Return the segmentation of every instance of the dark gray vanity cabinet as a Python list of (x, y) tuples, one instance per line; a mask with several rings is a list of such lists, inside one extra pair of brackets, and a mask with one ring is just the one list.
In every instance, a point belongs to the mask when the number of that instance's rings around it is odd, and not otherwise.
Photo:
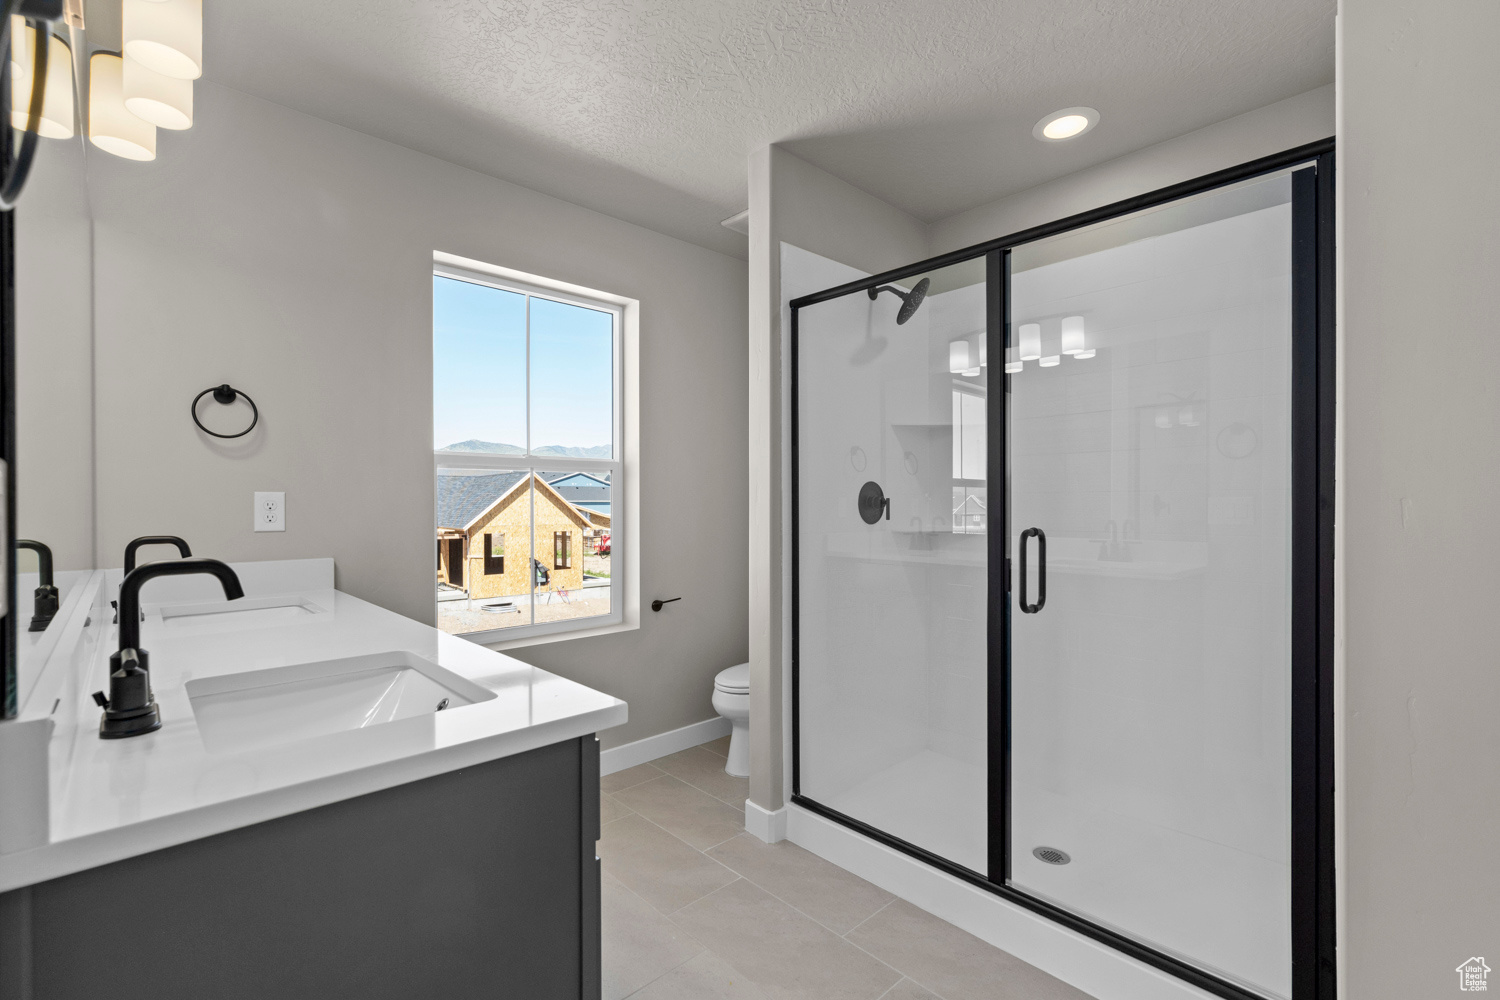
[(0, 895), (0, 996), (7, 1000), (354, 1000), (599, 998), (598, 742), (589, 735), (90, 869)]

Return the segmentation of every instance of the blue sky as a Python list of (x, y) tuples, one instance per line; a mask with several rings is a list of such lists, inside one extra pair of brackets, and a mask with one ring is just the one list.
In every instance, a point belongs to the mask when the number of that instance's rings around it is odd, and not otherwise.
[[(471, 439), (526, 446), (526, 295), (434, 275), (434, 447)], [(612, 437), (612, 314), (539, 298), (531, 298), (532, 448), (550, 445), (586, 447), (610, 444)]]

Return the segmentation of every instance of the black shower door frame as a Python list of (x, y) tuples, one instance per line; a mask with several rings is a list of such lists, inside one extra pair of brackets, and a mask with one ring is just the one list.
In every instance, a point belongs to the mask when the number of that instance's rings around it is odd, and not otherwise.
[(1009, 255), (1014, 247), (1293, 167), (1292, 198), (1291, 576), (1291, 866), (1292, 1000), (1335, 999), (1333, 659), (1334, 466), (1335, 410), (1334, 140), (1330, 138), (983, 243), (792, 300), (790, 336), (791, 620), (792, 802), (1228, 1000), (1267, 1000), (1261, 994), (1009, 885), (1011, 840), (1010, 629), (1011, 586), (1007, 437), (1009, 375), (990, 375), (1002, 389), (987, 405), (989, 497), (1003, 497), (999, 518), (992, 516), (988, 532), (989, 872), (975, 872), (811, 799), (800, 791), (800, 615), (798, 439), (798, 345), (799, 309), (982, 256), (986, 263), (987, 354), (1001, 360), (1009, 343)]

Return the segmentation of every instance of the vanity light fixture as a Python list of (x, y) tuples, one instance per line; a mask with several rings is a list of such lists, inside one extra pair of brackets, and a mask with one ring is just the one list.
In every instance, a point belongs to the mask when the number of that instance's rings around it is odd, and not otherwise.
[[(37, 133), (44, 138), (67, 139), (74, 137), (74, 111), (71, 48), (58, 35), (49, 35), (42, 113)], [(30, 107), (37, 31), (18, 17), (13, 17), (11, 63), (13, 87), (12, 92), (11, 122), (14, 128), (25, 131)]]
[(956, 340), (949, 343), (949, 374), (964, 374), (969, 368), (969, 346), (967, 340)]
[(1077, 355), (1085, 349), (1085, 324), (1084, 317), (1076, 315), (1063, 318), (1061, 322), (1061, 353), (1065, 355)]
[(124, 54), (163, 76), (181, 80), (193, 80), (202, 76), (202, 0), (123, 0), (122, 31)]
[(1034, 138), (1046, 142), (1060, 142), (1079, 136), (1091, 130), (1099, 121), (1099, 111), (1088, 107), (1075, 107), (1063, 109), (1048, 115), (1037, 122), (1033, 129)]
[(1024, 363), (1017, 358), (1017, 348), (1006, 348), (1004, 371), (1007, 374), (1013, 374), (1021, 372), (1024, 368)]
[(1018, 356), (1021, 361), (1038, 360), (1041, 356), (1041, 326), (1037, 323), (1027, 323), (1020, 326), (1019, 335), (1019, 351)]
[(125, 107), (123, 87), (123, 58), (118, 54), (100, 51), (93, 54), (90, 61), (89, 108), (88, 136), (91, 142), (102, 150), (124, 158), (140, 161), (154, 160), (156, 156), (156, 127), (133, 114)]
[(1040, 367), (1052, 367), (1060, 364), (1060, 355), (1042, 356), (1038, 362)]
[(155, 126), (173, 130), (183, 130), (191, 127), (193, 119), (193, 81), (166, 76), (140, 63), (127, 53), (123, 58), (123, 91), (125, 107), (134, 115)]
[(1079, 360), (1091, 358), (1096, 355), (1096, 349), (1088, 349), (1080, 351), (1073, 355), (1074, 358)]

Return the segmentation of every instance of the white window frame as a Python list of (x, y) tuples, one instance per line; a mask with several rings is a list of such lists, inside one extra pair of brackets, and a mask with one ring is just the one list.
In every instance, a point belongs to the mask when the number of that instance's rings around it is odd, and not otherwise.
[[(611, 499), (610, 518), (611, 546), (610, 610), (607, 614), (556, 622), (536, 623), (464, 633), (457, 637), (485, 645), (522, 645), (546, 637), (566, 637), (570, 632), (591, 634), (618, 629), (637, 615), (626, 615), (626, 573), (633, 554), (627, 529), (625, 429), (627, 384), (625, 362), (629, 300), (576, 288), (560, 288), (514, 278), (504, 270), (465, 260), (466, 267), (452, 262), (448, 255), (437, 254), (433, 266), (433, 276), (464, 281), (526, 296), (526, 455), (513, 456), (434, 449), (434, 496), (438, 474), (445, 469), (460, 470), (594, 472), (610, 472)], [(612, 403), (613, 435), (611, 460), (532, 455), (531, 425), (530, 302), (533, 297), (605, 312), (612, 316)], [(530, 549), (535, 540), (535, 509), (532, 503), (528, 559), (537, 557)]]

